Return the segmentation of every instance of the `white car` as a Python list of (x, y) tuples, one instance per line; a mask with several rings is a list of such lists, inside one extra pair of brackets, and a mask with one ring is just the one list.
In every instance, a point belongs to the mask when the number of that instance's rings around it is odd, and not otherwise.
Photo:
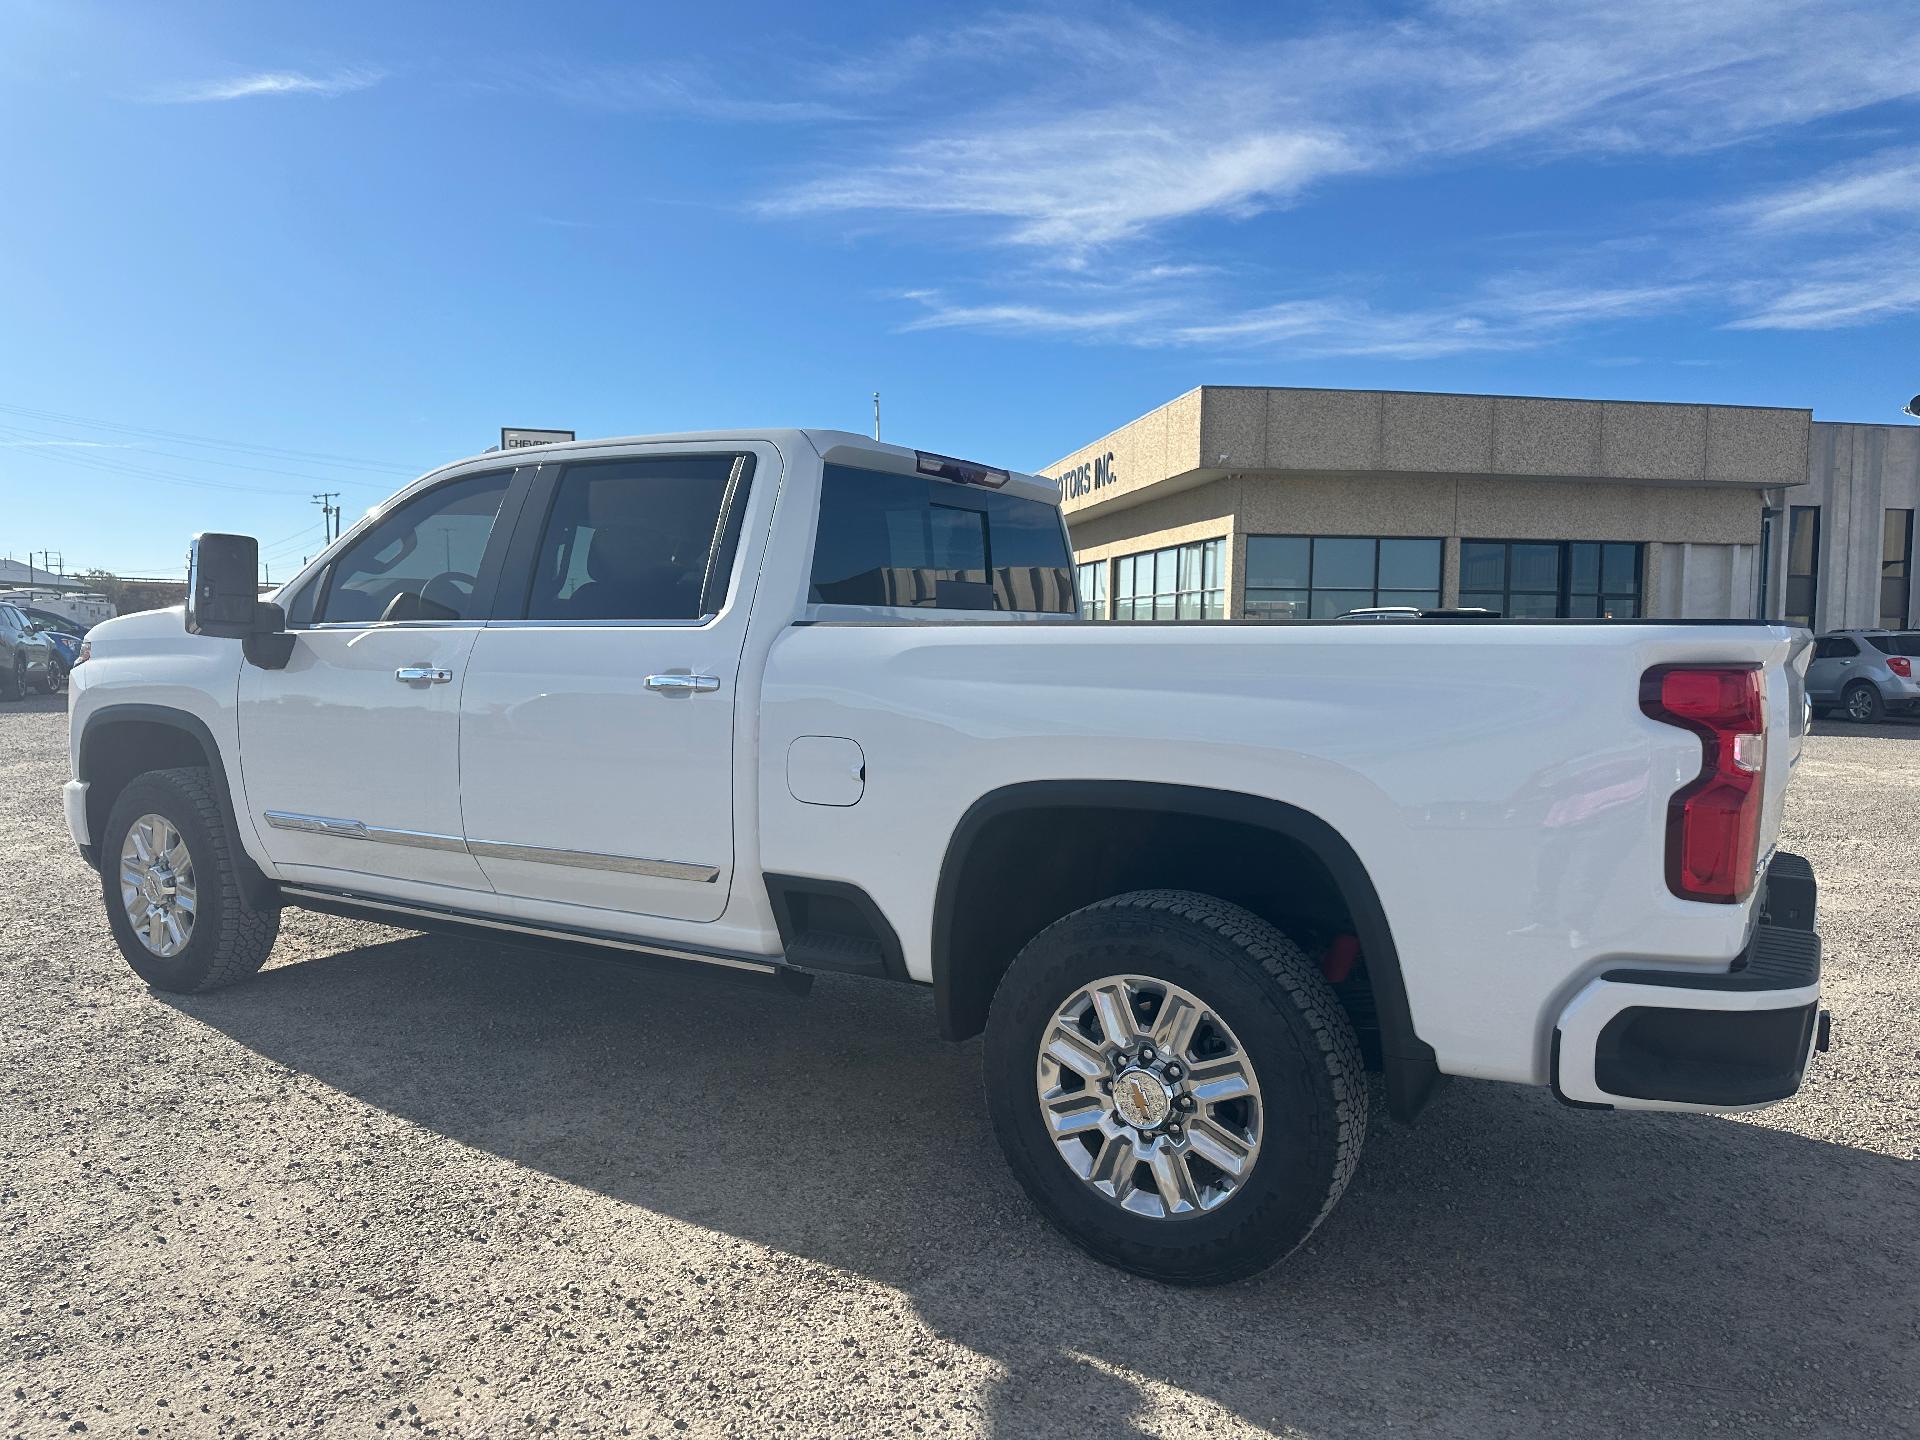
[[(1053, 482), (829, 431), (766, 430), (553, 445), (467, 460), (427, 474), (340, 538), (267, 603), (257, 600), (253, 541), (209, 534), (196, 541), (188, 606), (103, 623), (73, 681), (68, 824), (101, 875), (111, 931), (136, 974), (162, 990), (205, 991), (258, 970), (286, 906), (627, 958), (749, 972), (797, 992), (820, 969), (928, 986), (940, 1031), (956, 1041), (984, 1031), (985, 1099), (1009, 1161), (1039, 1209), (1096, 1255), (1166, 1281), (1217, 1282), (1254, 1273), (1292, 1251), (1330, 1210), (1357, 1166), (1376, 1068), (1390, 1115), (1408, 1121), (1447, 1074), (1550, 1087), (1569, 1104), (1606, 1109), (1741, 1110), (1791, 1096), (1825, 1035), (1811, 870), (1774, 844), (1803, 729), (1804, 634), (1759, 623), (1082, 624)], [(870, 1122), (895, 1124), (912, 1096), (872, 1095)]]

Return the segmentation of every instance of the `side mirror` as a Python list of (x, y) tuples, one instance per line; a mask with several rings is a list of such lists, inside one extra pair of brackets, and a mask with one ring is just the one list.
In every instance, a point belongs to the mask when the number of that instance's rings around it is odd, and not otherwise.
[(258, 599), (258, 543), (255, 537), (203, 532), (191, 541), (184, 623), (188, 633), (241, 640), (246, 661), (262, 668), (283, 669), (292, 653), (293, 637), (285, 632), (285, 615), (281, 607)]
[(243, 639), (255, 632), (258, 597), (258, 542), (254, 537), (203, 532), (191, 541), (184, 623), (189, 634)]

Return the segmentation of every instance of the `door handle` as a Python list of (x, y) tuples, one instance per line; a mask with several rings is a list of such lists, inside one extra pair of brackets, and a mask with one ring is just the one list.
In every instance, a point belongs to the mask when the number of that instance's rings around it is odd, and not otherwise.
[(668, 694), (685, 694), (715, 692), (721, 687), (717, 676), (677, 673), (648, 675), (644, 682), (647, 689)]
[(407, 683), (448, 683), (453, 678), (451, 669), (428, 666), (407, 666), (396, 669), (394, 673), (396, 681)]

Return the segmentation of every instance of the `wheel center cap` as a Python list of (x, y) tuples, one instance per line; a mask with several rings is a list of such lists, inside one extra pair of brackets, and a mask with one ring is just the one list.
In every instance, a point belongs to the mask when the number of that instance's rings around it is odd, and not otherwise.
[(1140, 1129), (1154, 1129), (1161, 1125), (1171, 1113), (1172, 1097), (1164, 1083), (1152, 1071), (1134, 1069), (1124, 1072), (1115, 1083), (1113, 1095), (1116, 1110), (1125, 1123)]

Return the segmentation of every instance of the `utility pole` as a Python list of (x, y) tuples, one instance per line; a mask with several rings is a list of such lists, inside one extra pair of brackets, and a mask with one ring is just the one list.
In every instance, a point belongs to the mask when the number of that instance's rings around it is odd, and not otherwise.
[(312, 496), (312, 501), (322, 509), (323, 517), (323, 539), (329, 543), (338, 536), (339, 530), (340, 507), (332, 502), (337, 500), (340, 492), (323, 492)]
[(30, 571), (31, 573), (31, 558), (34, 553), (38, 553), (42, 558), (43, 564), (41, 568), (47, 569), (51, 580), (56, 572), (56, 566), (55, 557), (58, 556), (58, 574), (64, 579), (64, 557), (63, 552), (55, 552), (50, 549), (44, 549), (38, 552), (29, 552)]
[(881, 397), (880, 392), (876, 391), (872, 393), (874, 422), (874, 437), (876, 441), (880, 439), (881, 431)]

